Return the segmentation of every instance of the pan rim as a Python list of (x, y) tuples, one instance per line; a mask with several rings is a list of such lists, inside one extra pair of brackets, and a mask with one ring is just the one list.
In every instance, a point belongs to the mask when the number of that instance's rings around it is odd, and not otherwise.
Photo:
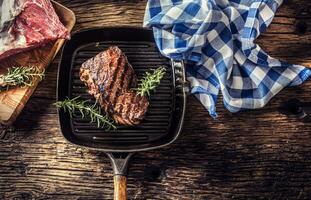
[[(58, 125), (62, 134), (65, 139), (66, 140), (71, 144), (77, 145), (78, 147), (99, 151), (111, 153), (129, 153), (145, 151), (152, 150), (168, 146), (169, 145), (176, 141), (180, 134), (183, 127), (184, 120), (186, 107), (186, 96), (185, 94), (186, 92), (184, 87), (182, 87), (182, 94), (183, 92), (182, 101), (182, 105), (183, 109), (181, 111), (180, 118), (178, 122), (179, 123), (176, 130), (174, 135), (168, 142), (158, 145), (147, 147), (139, 147), (131, 149), (113, 149), (97, 147), (93, 147), (86, 145), (80, 144), (77, 142), (75, 142), (65, 134), (63, 128), (61, 120), (61, 113), (60, 109), (57, 109), (58, 119), (59, 124)], [(121, 26), (109, 26), (105, 27), (100, 27), (88, 28), (76, 31), (72, 33), (71, 37), (74, 38), (76, 35), (90, 31), (98, 30), (121, 29), (147, 30), (152, 30), (150, 29), (141, 27)], [(66, 41), (63, 46), (62, 49), (61, 54), (60, 61), (58, 65), (56, 93), (56, 100), (58, 101), (60, 98), (59, 93), (60, 85), (60, 81), (61, 66), (65, 55), (64, 54), (64, 50), (70, 41)], [(181, 63), (182, 67), (184, 67), (184, 63), (181, 61), (170, 60), (172, 65), (175, 61)], [(175, 70), (173, 67), (173, 74), (175, 74)]]

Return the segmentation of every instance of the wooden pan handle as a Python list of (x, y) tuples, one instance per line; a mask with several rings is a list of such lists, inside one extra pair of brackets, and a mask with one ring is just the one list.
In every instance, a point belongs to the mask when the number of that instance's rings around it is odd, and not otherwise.
[(112, 164), (114, 175), (114, 200), (126, 200), (127, 198), (126, 185), (127, 180), (126, 176), (128, 171), (128, 167), (129, 161), (133, 153), (125, 153), (121, 154), (113, 153), (106, 153), (110, 159)]
[(126, 176), (119, 175), (115, 175), (114, 178), (114, 200), (126, 200), (127, 198), (126, 185), (127, 180)]

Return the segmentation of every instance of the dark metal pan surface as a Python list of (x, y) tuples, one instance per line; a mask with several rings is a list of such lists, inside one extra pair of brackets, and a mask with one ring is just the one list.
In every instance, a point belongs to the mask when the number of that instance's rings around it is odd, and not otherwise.
[(139, 78), (147, 71), (161, 65), (166, 67), (167, 72), (160, 84), (150, 97), (150, 105), (145, 118), (142, 123), (136, 126), (118, 126), (116, 130), (112, 130), (108, 131), (101, 128), (97, 128), (96, 124), (90, 123), (88, 118), (83, 119), (77, 112), (71, 119), (69, 114), (59, 110), (59, 116), (60, 124), (63, 135), (68, 141), (77, 145), (94, 148), (108, 152), (133, 152), (158, 148), (172, 143), (179, 136), (183, 121), (185, 105), (184, 76), (183, 63), (171, 61), (161, 55), (156, 46), (153, 37), (152, 31), (141, 28), (99, 28), (97, 29), (84, 30), (72, 35), (72, 39), (65, 43), (59, 68), (58, 79), (58, 95), (57, 100), (62, 101), (67, 97), (72, 98), (79, 96), (84, 100), (89, 100), (93, 104), (96, 99), (87, 93), (87, 89), (79, 78), (79, 69), (82, 63), (112, 45), (117, 45), (124, 52)]

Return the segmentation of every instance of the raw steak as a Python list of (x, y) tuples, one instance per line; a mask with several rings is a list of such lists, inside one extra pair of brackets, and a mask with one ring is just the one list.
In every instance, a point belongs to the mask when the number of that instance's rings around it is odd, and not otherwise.
[(115, 121), (121, 124), (131, 125), (138, 124), (143, 118), (147, 110), (149, 103), (146, 97), (142, 97), (136, 94), (136, 92), (130, 89), (137, 86), (137, 78), (132, 67), (125, 56), (117, 46), (113, 46), (91, 58), (83, 63), (80, 69), (80, 78), (88, 88), (88, 92), (95, 97), (105, 111), (107, 113), (113, 117)]
[(15, 54), (40, 46), (60, 38), (66, 39), (70, 38), (69, 32), (60, 21), (50, 1), (48, 0), (0, 0), (0, 60), (1, 60)]

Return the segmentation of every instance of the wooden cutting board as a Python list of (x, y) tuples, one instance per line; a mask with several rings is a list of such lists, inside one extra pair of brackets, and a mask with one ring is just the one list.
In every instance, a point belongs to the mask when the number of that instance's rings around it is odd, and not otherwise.
[[(5, 60), (0, 63), (0, 74), (6, 73), (8, 68), (14, 66), (36, 66), (40, 67), (44, 69), (50, 64), (63, 44), (65, 40), (60, 39), (55, 42), (50, 43), (42, 47), (29, 51), (15, 55), (10, 58)], [(9, 125), (13, 123), (20, 113), (24, 107), (30, 97), (33, 93), (37, 86), (40, 81), (39, 79), (35, 79), (32, 87), (15, 88), (7, 91), (0, 92), (0, 123), (5, 125)], [(71, 31), (74, 25), (76, 20), (75, 15), (72, 11), (58, 3), (54, 1), (51, 1), (60, 20), (69, 31)]]

